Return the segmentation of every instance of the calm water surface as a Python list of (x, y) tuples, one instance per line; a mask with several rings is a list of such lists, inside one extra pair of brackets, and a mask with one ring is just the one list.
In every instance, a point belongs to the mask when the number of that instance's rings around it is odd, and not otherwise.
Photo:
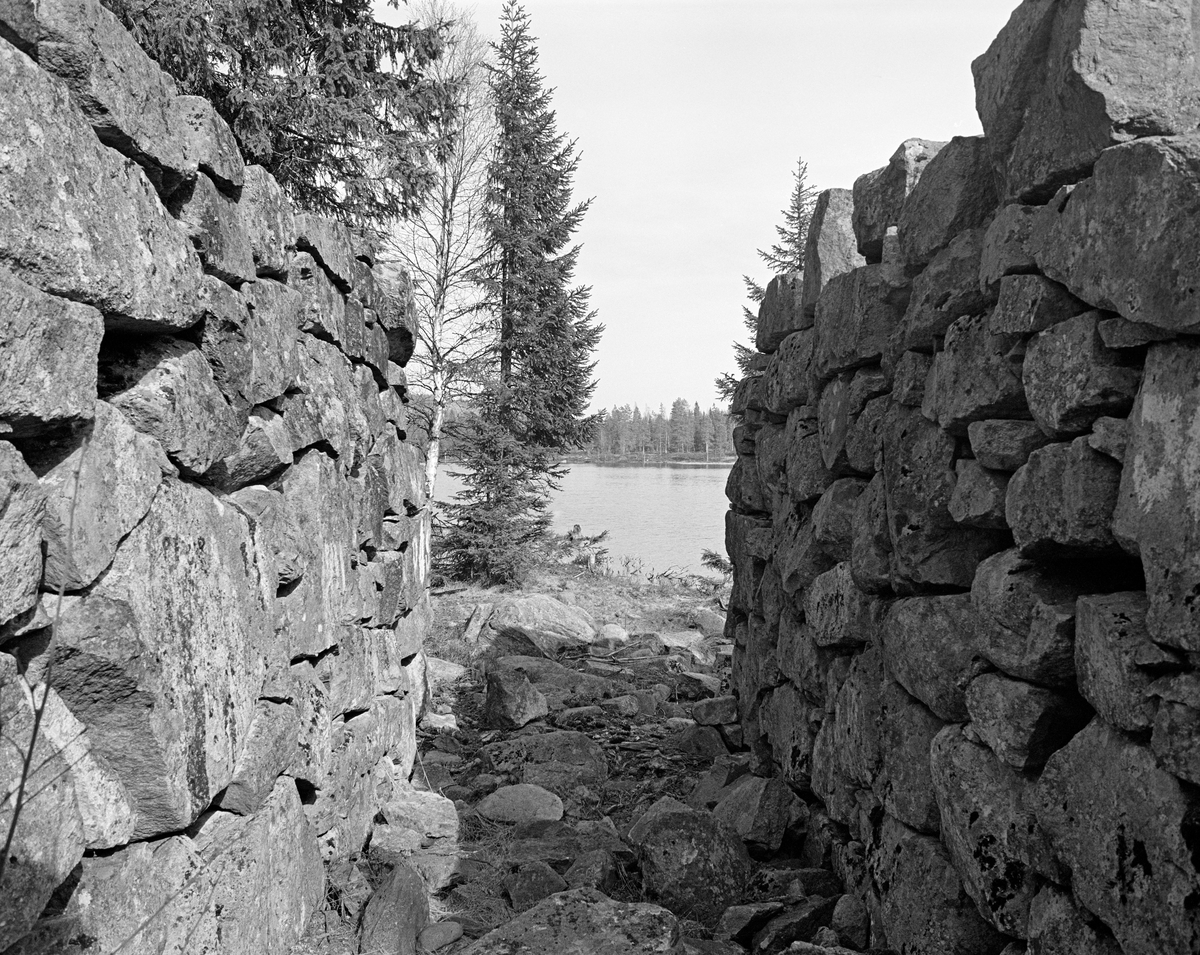
[[(699, 560), (705, 548), (724, 553), (724, 516), (728, 506), (724, 493), (729, 467), (699, 468), (655, 467), (607, 467), (590, 464), (574, 464), (551, 504), (555, 531), (564, 532), (577, 523), (589, 536), (608, 529), (607, 546), (612, 563), (619, 569), (624, 555), (642, 560), (643, 572), (661, 572), (672, 567), (699, 574), (703, 569)], [(436, 498), (448, 501), (462, 485), (440, 468)]]

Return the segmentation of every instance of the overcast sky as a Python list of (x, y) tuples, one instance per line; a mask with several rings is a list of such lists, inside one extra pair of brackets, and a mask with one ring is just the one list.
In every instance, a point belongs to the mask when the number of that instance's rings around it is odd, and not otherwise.
[[(764, 282), (769, 277), (754, 251), (772, 244), (798, 156), (807, 160), (810, 181), (819, 187), (850, 187), (858, 175), (882, 165), (905, 138), (943, 139), (979, 133), (970, 65), (1002, 28), (1019, 0), (525, 0), (561, 130), (576, 138), (583, 156), (576, 182), (577, 197), (595, 197), (582, 230), (579, 280), (593, 287), (592, 302), (607, 330), (600, 346), (595, 409), (629, 402), (656, 408), (681, 397), (706, 407), (716, 401), (713, 379), (733, 366), (731, 341), (744, 336), (741, 321), (744, 272)], [(485, 34), (496, 35), (502, 0), (465, 1)]]

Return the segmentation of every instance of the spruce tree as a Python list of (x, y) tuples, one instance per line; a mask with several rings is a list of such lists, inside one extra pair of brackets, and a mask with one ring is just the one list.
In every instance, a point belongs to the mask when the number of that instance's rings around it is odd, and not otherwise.
[(592, 355), (603, 330), (589, 306), (590, 288), (572, 285), (580, 248), (572, 243), (590, 202), (574, 203), (571, 186), (579, 161), (576, 143), (558, 132), (550, 94), (538, 69), (538, 54), (528, 15), (516, 0), (508, 0), (501, 16), (501, 40), (495, 44), (491, 84), (498, 138), (489, 168), (489, 226), (493, 267), (486, 282), (498, 323), (495, 367), (477, 403), (462, 455), (467, 489), (448, 510), (452, 528), (446, 540), (457, 575), (502, 582), (519, 579), (549, 529), (546, 503), (564, 473), (560, 452), (583, 446), (591, 438), (597, 417), (585, 414), (594, 387)]

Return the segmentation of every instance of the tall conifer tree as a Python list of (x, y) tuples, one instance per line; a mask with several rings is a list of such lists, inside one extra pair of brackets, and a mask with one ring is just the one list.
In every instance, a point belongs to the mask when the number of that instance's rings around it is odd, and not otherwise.
[(528, 15), (517, 0), (508, 0), (503, 10), (491, 85), (499, 135), (489, 170), (489, 223), (493, 269), (487, 281), (498, 322), (495, 372), (480, 398), (464, 445), (465, 489), (449, 510), (453, 528), (446, 541), (452, 566), (458, 575), (500, 582), (517, 579), (549, 525), (546, 502), (564, 471), (559, 462), (560, 453), (590, 440), (597, 418), (585, 414), (594, 387), (592, 354), (603, 330), (589, 306), (590, 288), (572, 285), (580, 247), (571, 244), (590, 202), (574, 203), (571, 184), (580, 161), (575, 142), (558, 132), (550, 94), (538, 69), (538, 54)]

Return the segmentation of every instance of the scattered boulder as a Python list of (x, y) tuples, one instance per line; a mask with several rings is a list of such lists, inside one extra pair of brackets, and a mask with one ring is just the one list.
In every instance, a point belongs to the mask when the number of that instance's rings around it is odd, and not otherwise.
[(517, 784), (499, 788), (483, 799), (475, 809), (479, 814), (494, 821), (509, 823), (520, 823), (541, 820), (557, 821), (563, 817), (563, 801), (556, 795), (540, 786), (529, 784)]
[(359, 932), (359, 952), (372, 955), (419, 955), (418, 940), (429, 919), (429, 906), (424, 883), (416, 873), (404, 865), (398, 865), (391, 870), (373, 894), (365, 907)]
[(714, 818), (740, 835), (753, 855), (770, 856), (778, 851), (786, 833), (803, 815), (800, 801), (786, 784), (778, 778), (765, 779), (759, 776), (745, 775), (728, 787), (713, 811)]
[(524, 865), (504, 880), (504, 889), (515, 911), (522, 912), (549, 896), (567, 889), (569, 884), (544, 861), (536, 861)]
[(591, 621), (579, 610), (544, 594), (507, 598), (497, 603), (487, 620), (486, 629), (491, 632), (481, 638), (490, 656), (525, 655), (551, 657), (561, 649), (588, 646), (595, 637), (596, 631)]
[(515, 729), (548, 715), (549, 709), (545, 696), (536, 689), (523, 671), (514, 669), (490, 669), (487, 675), (486, 694), (482, 714), (484, 725), (499, 728)]

